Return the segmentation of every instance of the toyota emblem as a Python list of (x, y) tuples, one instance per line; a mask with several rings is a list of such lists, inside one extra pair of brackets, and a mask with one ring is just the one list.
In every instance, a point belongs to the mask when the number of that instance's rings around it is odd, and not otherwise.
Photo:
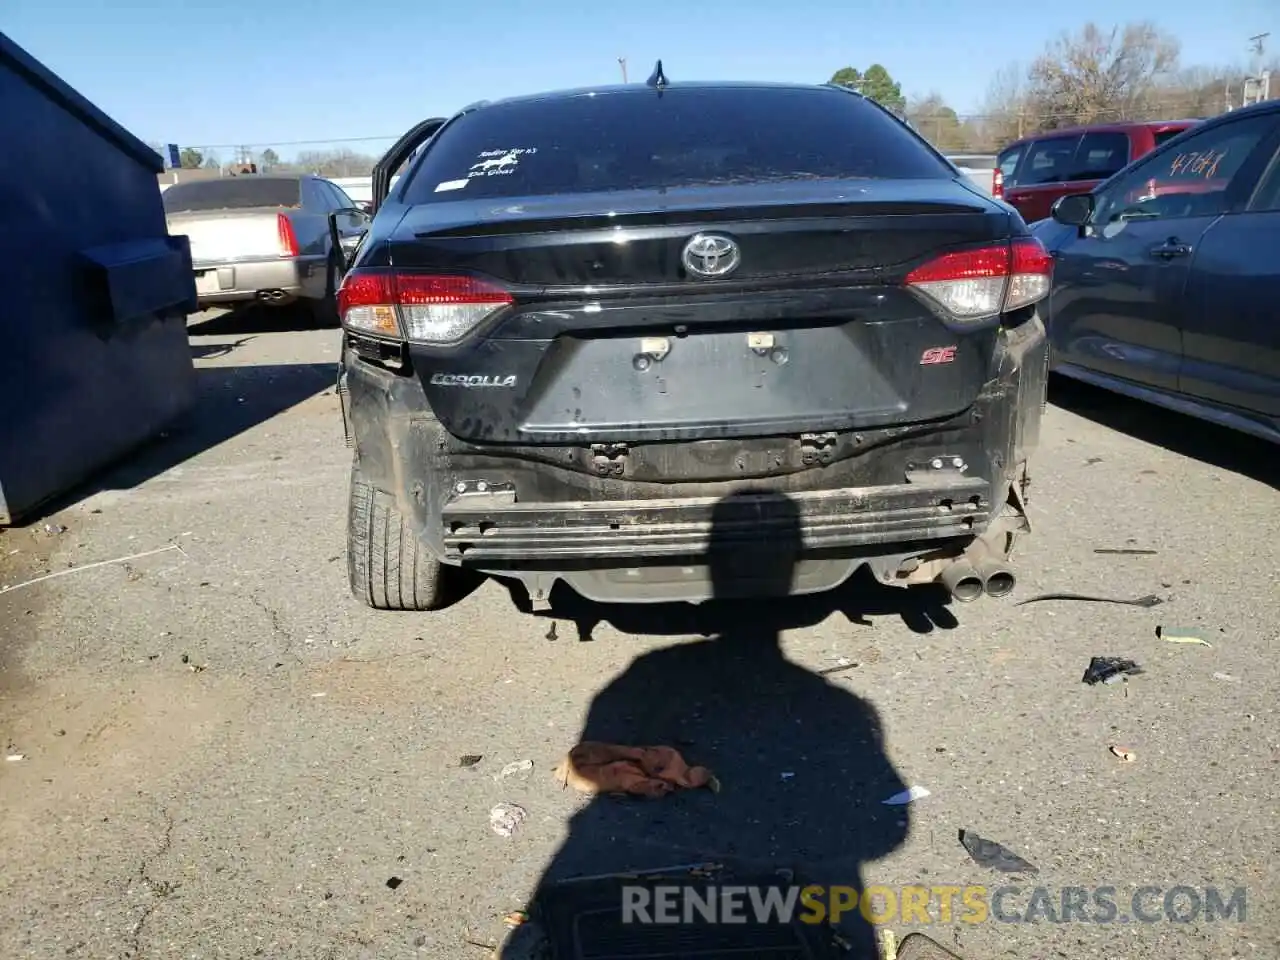
[(723, 277), (729, 274), (739, 266), (741, 259), (739, 247), (731, 238), (720, 234), (700, 233), (693, 236), (685, 245), (682, 252), (682, 262), (688, 273), (701, 278), (712, 278)]

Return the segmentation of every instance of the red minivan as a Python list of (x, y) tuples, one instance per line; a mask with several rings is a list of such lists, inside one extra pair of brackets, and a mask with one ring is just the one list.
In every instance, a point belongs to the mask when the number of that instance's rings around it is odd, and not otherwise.
[(1079, 127), (1047, 131), (1023, 138), (1000, 151), (993, 175), (992, 193), (1015, 207), (1028, 224), (1049, 217), (1052, 203), (1060, 197), (1088, 192), (1138, 158), (1200, 121), (1193, 120), (1132, 122)]

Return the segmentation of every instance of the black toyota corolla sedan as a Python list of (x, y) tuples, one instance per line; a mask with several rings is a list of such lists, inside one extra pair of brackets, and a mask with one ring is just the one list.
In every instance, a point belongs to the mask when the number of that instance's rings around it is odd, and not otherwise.
[(660, 601), (809, 593), (835, 587), (864, 565), (883, 583), (904, 586), (940, 581), (959, 600), (1008, 595), (1016, 582), (1009, 549), (1026, 524), (1023, 501), (1044, 398), (1047, 357), (1038, 306), (1051, 287), (1051, 260), (1014, 209), (987, 196), (899, 118), (855, 92), (832, 86), (666, 82), (660, 68), (649, 83), (560, 92), (482, 103), (417, 127), (384, 158), (375, 177), (376, 216), (340, 287), (343, 341), (339, 389), (354, 460), (350, 489), (349, 568), (354, 593), (375, 608), (423, 610), (444, 607), (465, 577), (490, 573), (522, 582), (540, 605), (558, 580), (596, 601)]

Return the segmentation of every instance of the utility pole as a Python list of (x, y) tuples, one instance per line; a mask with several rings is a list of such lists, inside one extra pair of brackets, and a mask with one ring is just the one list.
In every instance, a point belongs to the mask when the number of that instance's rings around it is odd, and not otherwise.
[(628, 82), (627, 73), (627, 62), (625, 57), (618, 57), (617, 61), (620, 67), (623, 85)]
[(1270, 33), (1263, 33), (1250, 38), (1251, 47), (1254, 57), (1250, 75), (1244, 81), (1242, 93), (1242, 106), (1248, 106), (1269, 99), (1270, 93), (1270, 76), (1269, 71), (1263, 71), (1262, 67), (1264, 52), (1264, 41), (1269, 37)]
[(1264, 54), (1264, 41), (1270, 36), (1269, 32), (1250, 37), (1250, 42), (1255, 59), (1253, 67), (1255, 72), (1260, 68), (1262, 59)]

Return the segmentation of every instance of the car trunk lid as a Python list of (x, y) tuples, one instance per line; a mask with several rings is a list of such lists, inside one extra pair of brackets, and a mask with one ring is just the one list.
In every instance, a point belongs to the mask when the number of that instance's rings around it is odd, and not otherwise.
[[(474, 204), (441, 204), (408, 210), (387, 245), (389, 268), (398, 277), (461, 274), (477, 277), (483, 333), (446, 344), (409, 343), (410, 360), (442, 425), (462, 439), (495, 444), (582, 444), (773, 436), (925, 422), (955, 415), (971, 404), (988, 378), (995, 326), (988, 322), (964, 324), (906, 279), (912, 270), (948, 251), (1008, 245), (1012, 225), (1009, 213), (951, 179), (704, 188), (657, 194), (515, 200), (476, 209)], [(723, 237), (738, 246), (738, 267), (718, 277), (699, 276), (686, 247), (697, 235)], [(496, 291), (485, 306), (483, 290)]]
[(290, 255), (286, 237), (282, 237), (281, 217), (288, 221), (282, 208), (258, 208), (221, 212), (198, 212), (170, 214), (167, 219), (169, 233), (173, 235), (186, 235), (189, 239), (193, 263), (198, 264), (247, 259), (256, 259)]

